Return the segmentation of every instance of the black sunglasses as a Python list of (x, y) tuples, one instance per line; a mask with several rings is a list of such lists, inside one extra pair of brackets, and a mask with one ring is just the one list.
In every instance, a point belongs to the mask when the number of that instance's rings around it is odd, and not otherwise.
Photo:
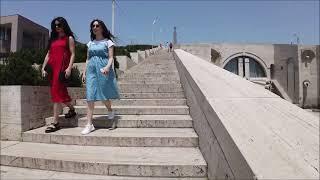
[(56, 29), (57, 28), (61, 28), (63, 26), (59, 23), (57, 24), (55, 24)]
[(101, 26), (98, 24), (94, 24), (93, 23), (92, 28), (97, 28)]

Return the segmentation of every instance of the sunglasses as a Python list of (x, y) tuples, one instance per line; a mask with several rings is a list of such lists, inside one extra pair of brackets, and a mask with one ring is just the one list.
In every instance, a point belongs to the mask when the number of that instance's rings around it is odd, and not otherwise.
[(59, 23), (57, 24), (55, 24), (56, 29), (57, 28), (61, 28), (63, 26)]
[(99, 28), (101, 26), (98, 24), (94, 24), (93, 23), (92, 28)]

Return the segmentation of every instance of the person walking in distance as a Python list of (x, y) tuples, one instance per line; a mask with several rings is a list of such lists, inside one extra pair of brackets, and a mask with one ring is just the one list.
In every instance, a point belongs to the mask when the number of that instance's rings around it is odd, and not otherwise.
[(173, 48), (173, 46), (172, 42), (170, 42), (169, 47), (169, 52), (172, 52)]

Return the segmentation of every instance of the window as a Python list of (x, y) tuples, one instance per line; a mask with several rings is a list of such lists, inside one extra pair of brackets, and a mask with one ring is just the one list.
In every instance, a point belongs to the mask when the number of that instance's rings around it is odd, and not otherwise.
[[(246, 56), (239, 56), (232, 59), (225, 65), (224, 69), (225, 69), (235, 74), (244, 76), (249, 78), (250, 77), (254, 77), (252, 78), (259, 77), (266, 77), (266, 74), (264, 69), (262, 65), (256, 60), (250, 57)], [(249, 65), (244, 62), (246, 62), (245, 59), (249, 59)], [(242, 64), (239, 64), (239, 59), (241, 60), (242, 58)], [(248, 72), (249, 72), (249, 74), (245, 74)], [(241, 66), (240, 70), (239, 67), (239, 66)]]

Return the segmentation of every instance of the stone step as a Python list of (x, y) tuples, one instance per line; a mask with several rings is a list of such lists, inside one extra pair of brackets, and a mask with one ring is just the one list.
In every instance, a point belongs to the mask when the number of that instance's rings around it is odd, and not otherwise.
[(60, 144), (72, 145), (93, 146), (107, 146), (130, 147), (198, 147), (198, 137), (192, 128), (117, 128), (113, 130), (103, 129), (97, 129), (89, 134), (85, 135), (81, 135), (82, 127), (64, 128), (52, 133), (45, 133), (46, 127), (42, 127), (36, 129), (25, 132), (22, 135), (22, 140), (25, 142), (35, 142), (39, 143)]
[(167, 65), (169, 64), (150, 64), (138, 66), (135, 68), (129, 69), (128, 72), (133, 72), (143, 70), (152, 72), (154, 72), (150, 70), (159, 71), (177, 71), (177, 69), (176, 65), (172, 63), (173, 64)]
[[(162, 71), (172, 72), (173, 71), (177, 71), (177, 68), (175, 64), (171, 63), (172, 64), (150, 64), (140, 65), (129, 69), (127, 72), (144, 71), (156, 72), (159, 71), (159, 72)], [(155, 71), (150, 71), (153, 70)]]
[(120, 99), (160, 99), (165, 98), (163, 99), (174, 98), (185, 98), (184, 92), (175, 92), (173, 93), (120, 93)]
[(121, 76), (119, 77), (136, 77), (140, 78), (145, 77), (175, 77), (179, 76), (178, 72), (177, 71), (175, 72), (165, 73), (149, 72), (144, 73), (142, 72), (127, 72), (125, 73)]
[(155, 59), (154, 58), (143, 62), (140, 64), (139, 65), (154, 64), (175, 64), (175, 60), (171, 59), (173, 60), (167, 58), (163, 58), (159, 59), (161, 58)]
[(180, 80), (180, 77), (178, 76), (165, 76), (149, 77), (151, 76), (147, 77), (143, 77), (127, 76), (128, 77), (124, 76), (124, 77), (121, 76), (117, 79), (120, 83), (123, 80), (134, 80), (138, 81), (136, 80), (145, 81), (167, 81)]
[(169, 81), (173, 81), (180, 80), (180, 77), (178, 76), (167, 76), (151, 77), (137, 77), (131, 76), (133, 77), (118, 77), (118, 82), (125, 81), (131, 81), (129, 80), (138, 81), (155, 81), (157, 82), (162, 81), (166, 82)]
[(139, 69), (131, 70), (130, 68), (130, 71), (129, 71), (124, 72), (127, 74), (134, 73), (159, 73), (166, 74), (164, 73), (171, 74), (176, 74), (177, 70), (176, 67), (172, 68), (163, 68), (148, 66), (144, 67), (139, 67)]
[(133, 83), (127, 84), (119, 83), (118, 82), (121, 93), (130, 93), (143, 92), (141, 93), (150, 92), (182, 92), (183, 90), (181, 84), (137, 84)]
[(117, 176), (111, 176), (97, 175), (85, 174), (73, 173), (54, 171), (42, 170), (36, 169), (24, 168), (5, 166), (0, 166), (1, 174), (1, 175), (0, 179), (7, 180), (24, 180), (28, 179), (37, 180), (67, 180), (71, 179), (76, 180), (207, 180), (207, 178), (169, 178), (149, 177), (139, 177)]
[[(115, 110), (116, 114), (125, 115), (125, 114), (134, 115), (151, 114), (156, 115), (154, 114), (171, 115), (175, 114), (177, 115), (182, 114), (183, 115), (189, 114), (189, 107), (187, 106), (112, 106), (113, 110)], [(95, 114), (107, 114), (108, 112), (105, 106), (95, 106), (94, 113)], [(85, 106), (75, 106), (76, 111), (79, 115), (88, 113), (87, 112), (87, 107)], [(64, 109), (63, 107), (63, 113), (67, 113), (69, 108), (65, 107)]]
[(176, 84), (176, 83), (180, 84), (180, 78), (178, 77), (171, 78), (169, 77), (162, 77), (146, 78), (140, 78), (131, 77), (127, 78), (118, 78), (118, 83), (124, 83), (122, 84), (129, 83), (146, 84), (146, 83), (151, 84), (166, 84), (164, 83), (171, 84)]
[[(118, 128), (189, 128), (193, 127), (192, 124), (192, 118), (188, 115), (117, 115), (114, 119), (116, 124)], [(77, 116), (77, 118), (65, 119), (63, 115), (59, 115), (59, 124), (64, 127), (83, 127), (87, 124), (87, 119), (85, 115), (82, 117)], [(111, 127), (113, 121), (108, 120), (106, 115), (93, 115), (93, 123), (95, 127), (100, 128), (106, 128)], [(53, 116), (45, 119), (47, 126), (53, 122)]]
[[(155, 68), (154, 71), (149, 71), (148, 73), (148, 70), (142, 67), (139, 70), (137, 67), (137, 69), (133, 71), (131, 70), (127, 71), (124, 75), (128, 74), (133, 75), (131, 74), (142, 75), (146, 75), (144, 76), (151, 75), (159, 75), (157, 76), (162, 75), (178, 75), (178, 72), (176, 68), (176, 70), (172, 70), (167, 72), (157, 72), (157, 71)], [(139, 72), (136, 71), (140, 70), (139, 71)], [(143, 71), (144, 70), (146, 71)]]
[(139, 79), (122, 79), (121, 81), (117, 81), (120, 83), (133, 84), (161, 84), (169, 83), (167, 84), (180, 84), (180, 80), (179, 79), (173, 80), (169, 80), (157, 79), (159, 80), (153, 79), (145, 79), (147, 80)]
[(166, 177), (207, 177), (207, 165), (199, 149), (192, 147), (119, 147), (90, 146), (66, 145), (23, 142), (18, 143), (1, 149), (1, 165), (19, 167), (38, 169), (88, 174), (123, 176)]
[[(171, 106), (182, 105), (186, 105), (186, 99), (122, 99), (118, 100), (112, 100), (112, 105), (119, 106)], [(76, 101), (76, 105), (81, 106), (86, 106), (87, 104), (87, 103), (86, 99), (77, 99)], [(102, 101), (98, 101), (94, 103), (96, 104), (94, 105), (98, 105), (100, 106), (104, 105)]]

